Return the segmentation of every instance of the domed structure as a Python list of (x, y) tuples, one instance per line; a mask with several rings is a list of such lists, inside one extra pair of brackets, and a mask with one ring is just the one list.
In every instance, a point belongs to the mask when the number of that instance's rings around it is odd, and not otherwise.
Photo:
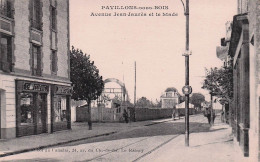
[(178, 92), (178, 90), (174, 87), (169, 87), (164, 91), (167, 92), (171, 92), (169, 91)]
[(179, 99), (180, 95), (178, 91), (175, 87), (168, 87), (164, 92), (164, 94), (160, 96), (161, 100), (162, 104), (161, 103), (162, 108), (173, 108), (179, 103)]

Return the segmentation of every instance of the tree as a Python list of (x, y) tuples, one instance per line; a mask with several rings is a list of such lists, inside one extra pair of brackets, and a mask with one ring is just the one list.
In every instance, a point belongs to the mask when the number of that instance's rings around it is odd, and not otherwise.
[(99, 71), (95, 65), (94, 66), (94, 61), (91, 61), (89, 55), (83, 53), (82, 50), (76, 49), (72, 46), (72, 48), (70, 52), (70, 75), (73, 88), (72, 98), (76, 100), (85, 100), (87, 103), (89, 117), (88, 118), (88, 123), (90, 131), (92, 129), (91, 114), (91, 101), (96, 99), (100, 96), (102, 92), (104, 87), (104, 83), (102, 79), (102, 76), (99, 75)]
[(194, 105), (196, 107), (202, 108), (201, 107), (201, 103), (205, 101), (205, 96), (203, 94), (199, 93), (193, 93), (190, 98), (190, 103)]
[(233, 70), (232, 66), (226, 66), (228, 67), (216, 68), (217, 67), (209, 69), (211, 70), (206, 69), (207, 74), (205, 79), (204, 80), (202, 88), (205, 89), (209, 90), (212, 95), (224, 99), (228, 100), (230, 103), (233, 98)]
[(139, 107), (143, 108), (147, 108), (151, 106), (151, 101), (146, 98), (147, 97), (142, 97), (138, 99), (136, 103), (136, 106)]

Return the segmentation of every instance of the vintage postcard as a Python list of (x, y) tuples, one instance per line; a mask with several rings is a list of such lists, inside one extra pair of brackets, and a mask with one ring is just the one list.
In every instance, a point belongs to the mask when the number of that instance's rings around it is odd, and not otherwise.
[(181, 162), (226, 161), (239, 162), (260, 160), (259, 111), (259, 82), (260, 48), (259, 44), (260, 4), (259, 0), (0, 0), (0, 161), (98, 161), (127, 162), (133, 161), (156, 162)]

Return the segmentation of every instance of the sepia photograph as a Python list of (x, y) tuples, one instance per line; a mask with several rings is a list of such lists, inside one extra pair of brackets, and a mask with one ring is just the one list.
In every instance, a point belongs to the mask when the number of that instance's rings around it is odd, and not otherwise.
[(105, 162), (260, 162), (260, 0), (0, 0), (0, 161), (45, 162), (79, 162), (84, 161)]

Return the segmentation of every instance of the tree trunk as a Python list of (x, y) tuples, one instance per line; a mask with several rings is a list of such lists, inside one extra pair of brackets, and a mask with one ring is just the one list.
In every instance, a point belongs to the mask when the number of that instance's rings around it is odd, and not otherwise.
[(91, 112), (91, 100), (89, 100), (87, 101), (88, 109), (88, 113), (89, 117), (88, 115), (88, 120), (89, 130), (92, 130), (92, 125)]

